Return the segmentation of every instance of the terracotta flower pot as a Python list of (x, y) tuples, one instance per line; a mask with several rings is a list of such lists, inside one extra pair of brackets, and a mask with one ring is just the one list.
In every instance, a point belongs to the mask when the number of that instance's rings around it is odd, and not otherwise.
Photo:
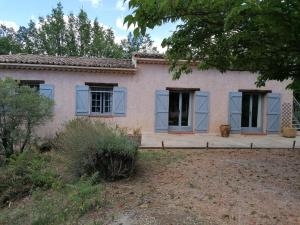
[(220, 130), (222, 138), (223, 137), (229, 137), (230, 131), (230, 125), (220, 125)]
[(297, 130), (295, 128), (287, 127), (283, 127), (282, 129), (282, 133), (283, 137), (291, 138), (295, 138), (297, 134)]

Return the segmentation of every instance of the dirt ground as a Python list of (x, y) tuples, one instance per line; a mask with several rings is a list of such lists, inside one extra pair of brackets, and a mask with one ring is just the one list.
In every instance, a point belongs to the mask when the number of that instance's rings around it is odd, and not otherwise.
[(178, 150), (166, 152), (160, 149), (154, 152), (142, 151), (136, 175), (129, 179), (112, 183), (105, 185), (105, 197), (111, 203), (106, 206), (106, 215), (110, 215), (105, 224), (122, 225), (165, 225), (220, 224), (241, 225), (252, 224), (273, 225), (277, 224), (288, 225), (300, 225), (300, 151), (282, 150)]

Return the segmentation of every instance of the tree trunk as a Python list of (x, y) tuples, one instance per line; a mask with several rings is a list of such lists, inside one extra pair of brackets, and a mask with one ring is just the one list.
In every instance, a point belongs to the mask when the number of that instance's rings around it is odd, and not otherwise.
[(24, 150), (30, 139), (31, 135), (31, 126), (30, 122), (28, 122), (26, 131), (26, 135), (23, 143), (20, 149), (21, 154)]

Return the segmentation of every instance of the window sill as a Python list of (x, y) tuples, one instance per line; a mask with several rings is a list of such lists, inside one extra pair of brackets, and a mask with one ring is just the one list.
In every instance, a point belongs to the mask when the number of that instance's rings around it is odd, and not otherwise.
[(95, 117), (100, 118), (98, 117), (105, 118), (112, 118), (115, 116), (111, 115), (104, 115), (98, 114), (100, 115), (94, 114), (92, 115), (88, 115), (88, 117)]

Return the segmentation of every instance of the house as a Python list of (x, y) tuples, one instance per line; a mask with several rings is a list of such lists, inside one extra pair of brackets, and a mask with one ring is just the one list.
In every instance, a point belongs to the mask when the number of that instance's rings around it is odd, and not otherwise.
[(24, 84), (39, 88), (39, 92), (55, 100), (55, 116), (52, 122), (41, 128), (39, 133), (45, 136), (51, 135), (67, 121), (76, 117), (87, 117), (104, 120), (128, 128), (141, 128), (143, 133), (163, 132), (200, 133), (208, 133), (213, 134), (218, 133), (220, 124), (230, 124), (232, 133), (251, 133), (260, 134), (279, 133), (282, 126), (289, 126), (292, 122), (292, 113), (293, 95), (292, 91), (286, 89), (288, 82), (268, 81), (265, 87), (257, 88), (255, 84), (256, 74), (245, 72), (229, 72), (222, 74), (218, 71), (213, 69), (205, 71), (194, 70), (192, 74), (184, 75), (178, 80), (172, 80), (168, 64), (161, 54), (146, 54), (138, 53), (133, 56), (132, 60), (76, 57), (62, 57), (39, 55), (0, 55), (0, 78), (12, 77)]

